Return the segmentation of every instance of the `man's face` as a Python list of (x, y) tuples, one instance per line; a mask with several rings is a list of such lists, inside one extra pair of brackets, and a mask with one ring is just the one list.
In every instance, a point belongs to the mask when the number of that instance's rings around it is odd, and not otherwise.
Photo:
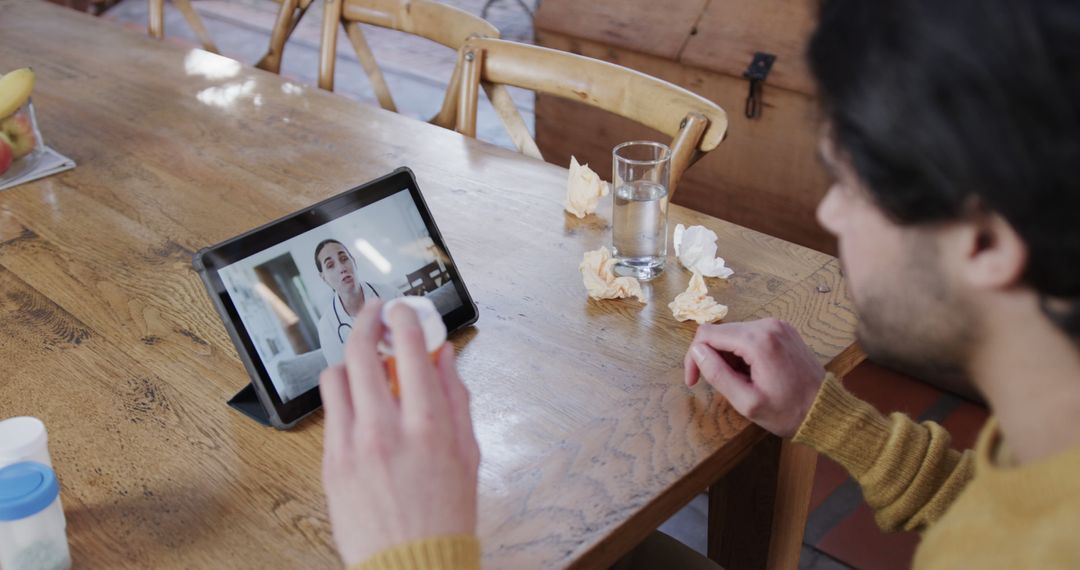
[(961, 381), (978, 326), (976, 314), (955, 285), (939, 254), (939, 227), (934, 224), (897, 225), (877, 206), (848, 163), (838, 155), (828, 136), (823, 136), (820, 147), (821, 159), (833, 177), (833, 184), (816, 211), (819, 222), (838, 238), (839, 253), (849, 291), (859, 317), (857, 333), (860, 344), (869, 357), (882, 364), (902, 370), (921, 378), (940, 380), (946, 383)]
[(324, 281), (336, 292), (350, 291), (356, 287), (355, 264), (347, 251), (340, 245), (333, 242), (324, 246), (319, 252), (318, 258), (321, 269), (321, 275)]

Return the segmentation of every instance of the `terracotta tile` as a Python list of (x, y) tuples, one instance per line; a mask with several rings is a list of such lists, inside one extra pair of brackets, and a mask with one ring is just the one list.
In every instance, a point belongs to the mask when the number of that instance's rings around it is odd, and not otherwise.
[(914, 553), (919, 541), (919, 535), (913, 532), (885, 533), (876, 526), (871, 509), (864, 504), (835, 527), (817, 544), (817, 548), (832, 557), (858, 569), (873, 570), (905, 570), (910, 568)]
[(961, 450), (974, 448), (978, 435), (989, 416), (988, 410), (975, 404), (964, 402), (942, 421), (942, 426), (952, 435), (952, 447)]
[(897, 411), (916, 417), (942, 396), (943, 392), (912, 378), (884, 368), (869, 362), (863, 362), (844, 379), (844, 385), (857, 396), (869, 402), (885, 414)]
[[(865, 361), (844, 379), (845, 386), (856, 395), (872, 404), (884, 413), (900, 411), (916, 417), (941, 398), (942, 393), (936, 389), (913, 379)], [(818, 461), (810, 503), (811, 512), (819, 508), (836, 489), (848, 479), (846, 471), (836, 463), (822, 456)]]
[(848, 474), (840, 465), (824, 456), (819, 455), (812, 490), (809, 509), (812, 513), (826, 500), (833, 491), (848, 479)]
[[(855, 511), (830, 530), (815, 546), (834, 558), (859, 569), (895, 569), (909, 568), (919, 540), (917, 533), (885, 533), (879, 529), (873, 519), (873, 511), (863, 503)], [(916, 380), (870, 363), (863, 363), (844, 379), (845, 386), (859, 397), (871, 403), (884, 413), (899, 411), (915, 417), (924, 412), (942, 397), (943, 392)], [(953, 437), (953, 444), (958, 450), (972, 447), (989, 414), (983, 407), (964, 401), (941, 422)], [(811, 511), (821, 506), (830, 494), (848, 479), (845, 471), (834, 462), (825, 458), (819, 458), (811, 500)]]

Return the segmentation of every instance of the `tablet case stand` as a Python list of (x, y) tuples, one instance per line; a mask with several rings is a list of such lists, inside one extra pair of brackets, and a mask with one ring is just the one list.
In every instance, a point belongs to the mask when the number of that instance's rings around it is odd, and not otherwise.
[(244, 388), (237, 393), (228, 401), (228, 405), (239, 411), (250, 418), (263, 425), (267, 426), (271, 425), (269, 417), (265, 409), (259, 400), (256, 392), (252, 384), (248, 383)]

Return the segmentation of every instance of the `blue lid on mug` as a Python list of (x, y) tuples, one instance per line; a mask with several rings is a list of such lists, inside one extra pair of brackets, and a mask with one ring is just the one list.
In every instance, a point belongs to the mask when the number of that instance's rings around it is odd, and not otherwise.
[(0, 521), (16, 521), (37, 514), (50, 506), (59, 494), (59, 485), (54, 471), (46, 465), (35, 462), (20, 462), (0, 469)]

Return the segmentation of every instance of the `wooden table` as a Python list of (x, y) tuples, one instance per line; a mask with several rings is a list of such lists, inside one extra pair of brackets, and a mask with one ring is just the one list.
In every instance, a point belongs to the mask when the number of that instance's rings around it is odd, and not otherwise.
[[(715, 554), (733, 567), (763, 565), (763, 541), (773, 527), (772, 566), (789, 565), (801, 539), (813, 455), (765, 437), (704, 385), (690, 391), (682, 385), (682, 357), (696, 326), (674, 321), (666, 305), (688, 282), (689, 273), (675, 265), (646, 287), (650, 302), (588, 300), (577, 267), (583, 253), (608, 242), (610, 206), (583, 222), (562, 213), (566, 171), (411, 119), (363, 105), (195, 50), (157, 41), (81, 14), (39, 2), (0, 0), (0, 70), (29, 65), (39, 74), (34, 99), (47, 143), (79, 162), (75, 170), (0, 193), (0, 416), (28, 414), (44, 419), (62, 488), (73, 555), (79, 567), (317, 568), (337, 566), (320, 481), (322, 414), (285, 433), (260, 427), (223, 403), (248, 379), (190, 263), (192, 252), (404, 165), (411, 165), (482, 312), (477, 327), (455, 337), (462, 375), (471, 390), (482, 453), (480, 530), (487, 568), (603, 567), (616, 559), (697, 494), (729, 473), (713, 491)], [(670, 222), (706, 225), (720, 234), (721, 251), (737, 274), (727, 283), (710, 279), (711, 294), (731, 308), (730, 321), (773, 315), (794, 322), (823, 361), (842, 373), (859, 359), (853, 344), (854, 317), (834, 258), (674, 206)]]

